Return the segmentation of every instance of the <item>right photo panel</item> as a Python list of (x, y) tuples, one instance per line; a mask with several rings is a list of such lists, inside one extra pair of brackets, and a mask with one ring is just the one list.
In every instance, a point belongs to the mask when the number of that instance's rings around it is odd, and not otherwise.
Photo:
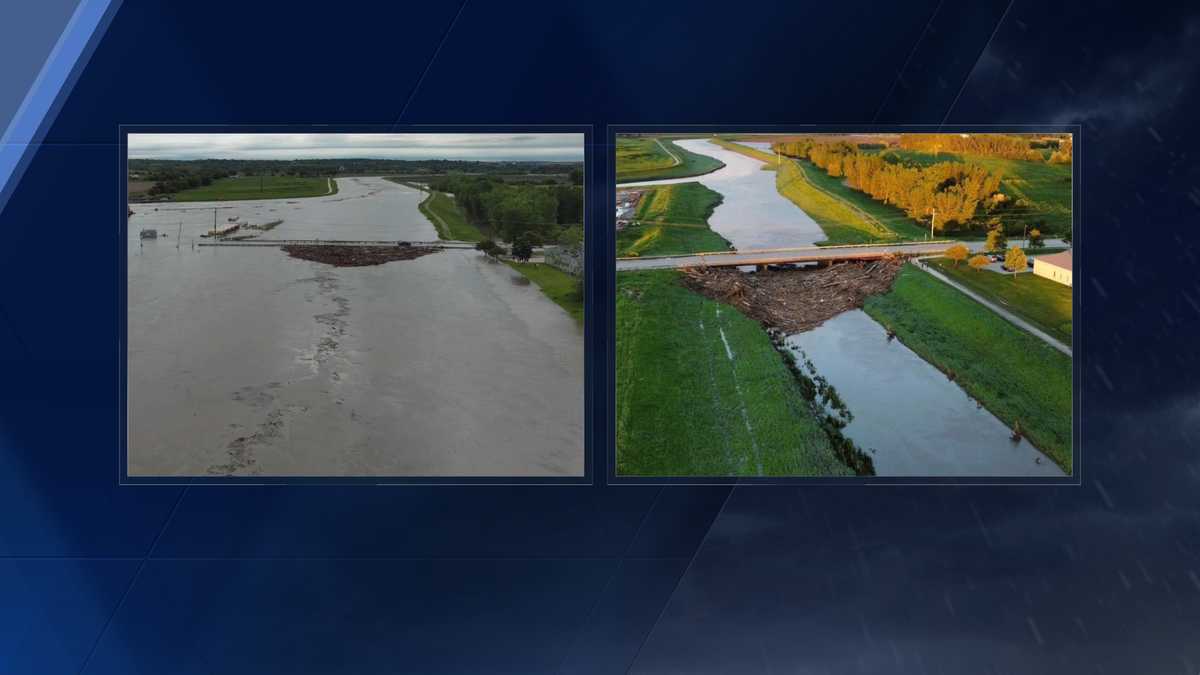
[(616, 136), (616, 464), (617, 478), (848, 477), (1067, 479), (1077, 474), (1073, 463), (1073, 135), (1069, 133), (636, 133)]

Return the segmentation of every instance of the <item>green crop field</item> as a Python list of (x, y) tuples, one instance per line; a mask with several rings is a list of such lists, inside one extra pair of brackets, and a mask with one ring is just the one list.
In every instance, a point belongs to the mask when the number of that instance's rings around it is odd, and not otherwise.
[(1008, 426), (1018, 423), (1027, 438), (1067, 472), (1072, 473), (1072, 360), (950, 286), (911, 265), (905, 265), (889, 293), (868, 298), (863, 309), (878, 322), (891, 329), (904, 344), (936, 367), (952, 375), (957, 383)]
[(1027, 320), (1069, 346), (1072, 340), (1072, 288), (1030, 273), (1015, 275), (1004, 275), (988, 270), (972, 270), (965, 262), (955, 267), (954, 262), (944, 258), (929, 260), (931, 265), (947, 276)]
[[(796, 162), (788, 161), (779, 166), (776, 179), (778, 191), (804, 211), (821, 227), (827, 238), (822, 244), (855, 244), (882, 241), (895, 241), (900, 238), (892, 231), (843, 199), (822, 189), (811, 180), (806, 169)], [(814, 169), (813, 174), (823, 173)]]
[(853, 473), (834, 456), (829, 440), (809, 409), (795, 379), (759, 324), (727, 305), (712, 301), (679, 285), (675, 270), (618, 273), (616, 319), (616, 422), (617, 474), (626, 476), (843, 476)]
[(637, 216), (638, 225), (629, 225), (617, 233), (617, 252), (620, 257), (651, 255), (666, 255), (729, 250), (729, 242), (708, 227), (707, 220), (722, 199), (720, 194), (698, 183), (683, 183), (652, 188), (644, 194), (638, 207)]
[(911, 164), (924, 165), (947, 161), (961, 161), (980, 165), (1002, 176), (1001, 191), (1011, 199), (1026, 201), (1024, 206), (1013, 206), (1004, 218), (1013, 222), (1045, 221), (1047, 234), (1064, 232), (1071, 228), (1072, 200), (1072, 172), (1071, 165), (947, 153), (932, 154), (908, 150), (893, 149), (882, 154), (887, 159)]
[(619, 136), (616, 142), (616, 175), (617, 183), (687, 177), (707, 174), (724, 167), (723, 163), (711, 157), (690, 152), (680, 147), (670, 140), (650, 137), (637, 137)]
[(216, 179), (210, 185), (194, 188), (176, 193), (171, 197), (176, 201), (184, 202), (313, 197), (337, 193), (337, 185), (335, 180), (324, 177), (269, 176), (242, 176)]
[(584, 316), (584, 301), (582, 280), (547, 264), (541, 263), (524, 263), (505, 261), (514, 269), (536, 284), (547, 297), (565, 310), (582, 326)]

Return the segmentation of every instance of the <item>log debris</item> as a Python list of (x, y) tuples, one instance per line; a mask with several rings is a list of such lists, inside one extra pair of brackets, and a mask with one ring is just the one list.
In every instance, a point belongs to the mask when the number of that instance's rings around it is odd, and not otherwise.
[(861, 307), (867, 297), (888, 292), (905, 261), (897, 256), (868, 261), (848, 262), (815, 269), (770, 269), (752, 274), (743, 273), (734, 268), (691, 267), (682, 270), (683, 285), (712, 299), (727, 303), (766, 326), (791, 334), (808, 331), (843, 312)]

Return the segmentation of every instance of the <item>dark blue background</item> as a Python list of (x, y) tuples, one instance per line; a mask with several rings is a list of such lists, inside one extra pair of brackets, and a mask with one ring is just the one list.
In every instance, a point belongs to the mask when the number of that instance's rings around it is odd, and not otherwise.
[[(919, 2), (896, 3), (650, 2), (628, 3), (254, 3), (122, 3), (108, 23), (0, 212), (0, 605), (0, 673), (468, 672), (1135, 673), (1200, 673), (1200, 281), (1200, 183), (1196, 161), (1200, 12), (1165, 3)], [(1082, 123), (1083, 208), (1077, 221), (1087, 230), (1088, 276), (1075, 285), (1086, 311), (1083, 369), (1083, 486), (1074, 487), (604, 487), (121, 487), (117, 486), (118, 273), (118, 123), (389, 123), (592, 124), (601, 143), (610, 124)], [(602, 195), (611, 148), (594, 147), (590, 189)], [(609, 325), (600, 283), (591, 285), (589, 323)], [(596, 228), (591, 251), (611, 250), (607, 228)], [(593, 448), (612, 443), (607, 424), (595, 424)], [(608, 223), (607, 200), (594, 200), (593, 223)], [(596, 395), (595, 419), (611, 421), (606, 396)], [(607, 352), (607, 335), (590, 335), (593, 358)], [(606, 452), (596, 452), (595, 476), (606, 476)], [(0, 85), (30, 86), (16, 75)]]

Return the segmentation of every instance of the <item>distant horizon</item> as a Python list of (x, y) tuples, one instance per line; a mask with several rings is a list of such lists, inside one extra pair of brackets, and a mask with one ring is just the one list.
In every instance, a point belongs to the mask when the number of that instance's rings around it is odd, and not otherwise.
[(584, 135), (580, 133), (409, 133), (363, 134), (317, 133), (308, 134), (252, 133), (130, 133), (127, 138), (128, 159), (193, 161), (210, 160), (302, 161), (367, 159), (409, 161), (548, 162), (581, 162), (584, 158)]

